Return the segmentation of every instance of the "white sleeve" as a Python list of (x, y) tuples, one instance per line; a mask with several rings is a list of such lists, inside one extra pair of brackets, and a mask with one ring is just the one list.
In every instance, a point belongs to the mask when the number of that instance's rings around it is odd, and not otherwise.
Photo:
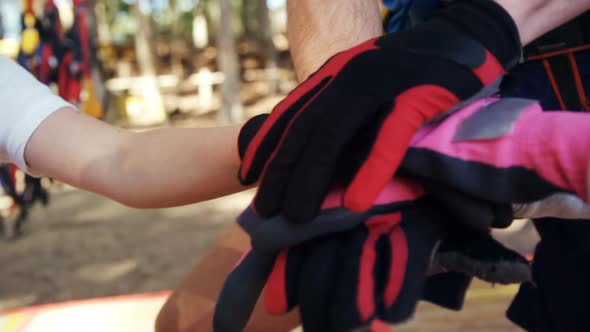
[(69, 103), (53, 94), (49, 88), (37, 80), (28, 72), (14, 61), (0, 55), (0, 161), (10, 161), (26, 172), (27, 167), (24, 157), (25, 146), (35, 130), (51, 113), (65, 106), (74, 107)]

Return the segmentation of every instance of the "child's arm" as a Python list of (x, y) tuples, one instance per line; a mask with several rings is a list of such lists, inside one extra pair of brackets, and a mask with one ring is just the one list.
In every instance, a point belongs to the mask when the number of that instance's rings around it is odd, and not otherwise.
[(203, 201), (244, 190), (237, 180), (239, 161), (236, 145), (239, 126), (193, 129), (170, 128), (151, 130), (136, 133), (111, 126), (66, 107), (50, 115), (35, 131), (25, 147), (25, 158), (31, 172), (49, 176), (82, 189), (95, 192), (132, 207), (145, 208), (167, 207)]
[(237, 172), (239, 161), (236, 146), (238, 127), (199, 129), (162, 129), (136, 133), (116, 128), (75, 111), (71, 105), (55, 95), (29, 73), (10, 59), (0, 56), (0, 102), (0, 162), (12, 162), (28, 172), (49, 176), (80, 188), (98, 193), (133, 207), (163, 207), (186, 204), (205, 200), (236, 192), (243, 189), (237, 181)]

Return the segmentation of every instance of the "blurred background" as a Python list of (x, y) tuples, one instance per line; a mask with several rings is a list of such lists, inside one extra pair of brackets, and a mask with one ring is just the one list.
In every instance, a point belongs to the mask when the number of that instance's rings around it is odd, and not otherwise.
[[(147, 126), (172, 124), (176, 121), (200, 116), (215, 117), (215, 124), (241, 122), (249, 106), (269, 97), (290, 90), (294, 83), (289, 63), (284, 0), (224, 1), (198, 0), (111, 0), (101, 1), (69, 0), (0, 0), (0, 52), (18, 60), (37, 74), (44, 81), (57, 87), (59, 93), (71, 101), (79, 103), (86, 112), (109, 121), (128, 126)], [(80, 81), (78, 89), (68, 88), (61, 75), (77, 76)], [(50, 68), (40, 69), (45, 63)]]
[[(79, 106), (83, 112), (115, 125), (136, 130), (165, 126), (200, 127), (240, 122), (258, 113), (270, 111), (296, 84), (289, 57), (286, 30), (285, 0), (0, 0), (0, 52), (18, 62), (65, 99)], [(150, 331), (156, 314), (168, 293), (184, 276), (226, 225), (247, 205), (252, 196), (251, 191), (200, 204), (173, 209), (133, 210), (93, 194), (80, 191), (49, 179), (36, 179), (23, 174), (13, 165), (1, 165), (0, 170), (0, 266), (0, 332), (51, 331)], [(454, 331), (479, 329), (483, 331), (516, 330), (503, 316), (516, 287), (496, 287), (476, 282), (465, 310), (457, 315), (423, 304), (416, 319), (399, 331)], [(529, 223), (523, 221), (498, 236), (524, 253), (532, 253), (537, 237)], [(97, 298), (102, 300), (42, 306), (48, 304)]]

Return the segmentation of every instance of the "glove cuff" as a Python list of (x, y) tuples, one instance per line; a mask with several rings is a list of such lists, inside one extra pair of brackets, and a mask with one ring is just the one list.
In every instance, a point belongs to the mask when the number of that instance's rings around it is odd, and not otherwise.
[(443, 10), (441, 12), (440, 18), (445, 20), (452, 24), (455, 28), (463, 32), (482, 43), (486, 49), (494, 55), (502, 65), (505, 70), (508, 70), (515, 66), (522, 61), (523, 57), (522, 52), (522, 45), (516, 24), (509, 13), (501, 6), (494, 1), (490, 0), (460, 0), (454, 2)]

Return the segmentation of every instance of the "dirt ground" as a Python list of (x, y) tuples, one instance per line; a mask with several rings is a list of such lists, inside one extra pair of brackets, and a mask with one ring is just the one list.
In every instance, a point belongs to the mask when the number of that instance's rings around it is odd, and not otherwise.
[(25, 235), (19, 240), (0, 240), (0, 309), (4, 309), (60, 301), (125, 294), (158, 291), (173, 288), (218, 234), (247, 204), (251, 196), (250, 192), (243, 193), (204, 203), (172, 209), (138, 210), (128, 208), (93, 194), (70, 189), (53, 194), (48, 208), (36, 206), (25, 227)]

